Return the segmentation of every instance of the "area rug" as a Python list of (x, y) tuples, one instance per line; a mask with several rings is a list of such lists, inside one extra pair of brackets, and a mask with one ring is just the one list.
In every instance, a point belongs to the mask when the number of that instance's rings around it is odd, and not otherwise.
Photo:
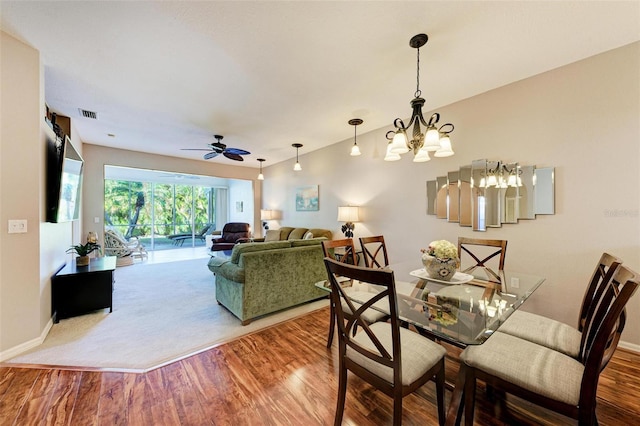
[(93, 368), (117, 371), (142, 372), (147, 371), (253, 332), (327, 306), (329, 301), (325, 299), (306, 304), (255, 320), (248, 325), (242, 326), (237, 318), (215, 301), (215, 277), (207, 268), (207, 258), (176, 262), (155, 264), (139, 264), (116, 269), (113, 298), (113, 312), (109, 313), (108, 309), (64, 320), (54, 324), (42, 345), (6, 361), (5, 364), (32, 364), (75, 368)]

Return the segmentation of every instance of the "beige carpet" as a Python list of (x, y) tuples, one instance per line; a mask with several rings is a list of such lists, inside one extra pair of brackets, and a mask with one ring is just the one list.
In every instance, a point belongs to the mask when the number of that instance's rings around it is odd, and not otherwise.
[(89, 314), (62, 320), (53, 326), (42, 345), (7, 361), (7, 364), (35, 364), (70, 367), (100, 368), (109, 370), (142, 372), (150, 370), (238, 337), (327, 306), (329, 301), (324, 299), (258, 319), (246, 326), (241, 326), (239, 320), (215, 301), (215, 278), (207, 267), (207, 258), (159, 264), (138, 264), (116, 269), (113, 308), (112, 314), (106, 309)]

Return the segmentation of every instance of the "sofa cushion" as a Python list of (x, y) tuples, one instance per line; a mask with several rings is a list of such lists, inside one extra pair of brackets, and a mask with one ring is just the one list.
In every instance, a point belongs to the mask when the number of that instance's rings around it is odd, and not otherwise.
[(308, 230), (308, 232), (312, 233), (314, 238), (323, 237), (330, 240), (332, 239), (332, 232), (327, 229), (313, 228)]
[(279, 229), (280, 233), (280, 240), (287, 240), (289, 236), (289, 235), (293, 230), (295, 228), (291, 227), (282, 227)]
[(302, 240), (303, 239), (306, 240), (311, 239), (315, 236), (312, 235), (314, 234), (309, 231), (307, 231), (303, 236)]
[(291, 232), (287, 238), (288, 239), (290, 240), (295, 239), (302, 239), (304, 235), (308, 230), (307, 228), (294, 228)]
[(280, 234), (281, 234), (280, 230), (266, 230), (266, 235), (264, 239), (264, 242), (280, 241)]
[(239, 264), (240, 255), (244, 253), (259, 251), (276, 249), (287, 248), (291, 247), (291, 243), (288, 241), (275, 241), (271, 242), (246, 243), (235, 245), (232, 251), (230, 262), (235, 264)]

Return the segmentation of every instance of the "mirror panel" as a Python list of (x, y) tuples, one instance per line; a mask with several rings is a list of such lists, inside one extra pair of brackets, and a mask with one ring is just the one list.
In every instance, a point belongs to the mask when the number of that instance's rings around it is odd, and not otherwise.
[(455, 171), (456, 172), (448, 172), (448, 209), (447, 218), (449, 222), (459, 222), (459, 172)]
[(486, 166), (485, 204), (485, 227), (501, 227), (501, 217), (500, 200), (501, 196), (500, 189), (500, 174), (501, 166), (499, 161), (487, 161)]
[(535, 214), (555, 214), (554, 173), (554, 168), (537, 168), (534, 175), (535, 189)]
[(486, 166), (486, 160), (476, 160), (472, 162), (471, 200), (472, 210), (472, 229), (475, 231), (486, 231), (486, 224), (485, 215), (486, 211), (485, 204)]
[(535, 219), (534, 180), (534, 174), (535, 166), (521, 166), (522, 171), (521, 176), (522, 185), (519, 189), (520, 202), (519, 205), (519, 219)]
[(471, 227), (472, 222), (471, 191), (471, 166), (464, 166), (459, 168), (459, 222), (460, 226)]
[(446, 175), (441, 177), (437, 177), (436, 182), (437, 186), (436, 209), (436, 215), (438, 218), (447, 219), (447, 191), (448, 183)]
[(427, 215), (436, 215), (435, 209), (437, 189), (437, 185), (435, 180), (426, 182), (427, 196)]
[(501, 171), (501, 180), (500, 184), (501, 190), (500, 202), (501, 206), (501, 223), (517, 223), (519, 215), (519, 188), (522, 184), (521, 179), (521, 170), (518, 163), (502, 164)]

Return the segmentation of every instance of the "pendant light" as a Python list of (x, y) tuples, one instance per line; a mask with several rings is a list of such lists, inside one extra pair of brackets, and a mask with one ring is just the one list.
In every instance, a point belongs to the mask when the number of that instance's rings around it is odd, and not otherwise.
[(357, 131), (356, 133), (357, 126), (363, 123), (363, 119), (356, 118), (348, 121), (348, 124), (354, 126), (354, 143), (351, 149), (350, 155), (353, 156), (357, 156), (361, 155), (360, 149), (359, 148), (357, 144)]
[(259, 158), (256, 160), (260, 162), (260, 169), (259, 174), (257, 178), (259, 180), (264, 180), (264, 176), (262, 170), (262, 163), (267, 160), (261, 158)]
[(298, 155), (298, 151), (303, 145), (299, 143), (295, 143), (291, 145), (296, 148), (296, 162), (293, 169), (295, 171), (300, 171), (302, 170), (301, 166), (299, 162)]

